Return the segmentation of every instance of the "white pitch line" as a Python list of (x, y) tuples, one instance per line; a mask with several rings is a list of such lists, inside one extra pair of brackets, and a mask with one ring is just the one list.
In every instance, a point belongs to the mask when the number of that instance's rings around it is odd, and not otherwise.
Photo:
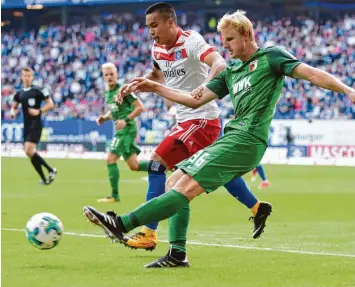
[[(300, 254), (330, 256), (340, 257), (355, 258), (355, 254), (333, 253), (324, 252), (304, 251), (300, 250), (282, 249), (262, 247), (258, 247), (243, 245), (227, 244), (207, 243), (191, 241), (186, 242), (191, 245), (207, 246), (214, 247), (232, 248), (239, 249), (253, 250), (266, 251), (280, 252)], [(82, 233), (68, 232), (64, 232), (65, 235), (74, 236), (84, 237), (105, 238), (105, 236), (101, 235), (90, 234)], [(0, 228), (4, 231), (24, 232), (24, 229), (6, 228)], [(160, 240), (160, 242), (169, 242), (164, 240)]]
[[(73, 180), (59, 179), (54, 180), (57, 182), (66, 183), (73, 183), (86, 184), (97, 183), (101, 183), (105, 184), (108, 183), (108, 179), (87, 179)], [(120, 179), (120, 182), (131, 183), (141, 183), (141, 180), (142, 180), (145, 180), (145, 179), (143, 176), (140, 181), (139, 179), (133, 179), (135, 178), (129, 179)], [(33, 183), (33, 181), (31, 180), (22, 180), (22, 182), (29, 183)], [(146, 180), (146, 181), (148, 181), (148, 176)]]

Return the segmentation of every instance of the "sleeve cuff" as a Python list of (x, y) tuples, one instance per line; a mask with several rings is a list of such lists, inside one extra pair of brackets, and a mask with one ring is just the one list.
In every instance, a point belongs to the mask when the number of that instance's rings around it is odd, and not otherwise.
[(211, 91), (219, 98), (217, 99), (222, 99), (227, 95), (229, 94), (221, 94), (219, 89), (218, 88), (213, 86), (213, 84), (209, 85), (211, 83), (207, 83), (205, 86)]
[(201, 54), (200, 59), (201, 62), (204, 62), (205, 57), (209, 54), (215, 51), (217, 51), (217, 48), (215, 47), (210, 47), (210, 48), (205, 51), (205, 52)]
[(288, 69), (289, 70), (285, 72), (287, 73), (284, 73), (288, 76), (291, 76), (292, 75), (292, 71), (300, 64), (303, 63), (299, 61), (297, 62), (293, 65), (293, 66)]

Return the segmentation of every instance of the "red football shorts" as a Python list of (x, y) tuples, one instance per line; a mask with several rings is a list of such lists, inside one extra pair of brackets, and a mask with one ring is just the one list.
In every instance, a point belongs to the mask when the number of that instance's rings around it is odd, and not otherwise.
[(178, 124), (158, 146), (155, 151), (167, 164), (169, 169), (171, 169), (178, 163), (190, 157), (200, 150), (210, 145), (217, 140), (221, 129), (219, 118), (213, 120), (199, 119), (186, 121)]

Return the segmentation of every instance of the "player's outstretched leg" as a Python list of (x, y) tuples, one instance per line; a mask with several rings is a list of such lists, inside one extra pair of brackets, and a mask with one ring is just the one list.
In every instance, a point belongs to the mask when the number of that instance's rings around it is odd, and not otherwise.
[(168, 192), (145, 203), (146, 204), (141, 205), (130, 213), (118, 216), (112, 211), (106, 213), (98, 212), (95, 208), (88, 206), (84, 206), (84, 215), (94, 224), (102, 228), (111, 239), (115, 238), (126, 245), (127, 238), (125, 238), (123, 234), (129, 232), (135, 228), (150, 223), (148, 222), (160, 221), (170, 217), (181, 209), (189, 204), (189, 199), (183, 194), (175, 190), (172, 190)]
[(259, 237), (263, 232), (266, 225), (266, 221), (268, 217), (272, 211), (272, 204), (265, 202), (260, 202), (253, 194), (245, 182), (242, 177), (241, 177), (235, 179), (224, 185), (230, 194), (236, 198), (243, 204), (249, 208), (253, 214), (252, 218), (254, 222), (253, 238), (255, 239)]
[[(146, 203), (142, 206), (143, 210), (140, 211), (139, 208), (129, 214), (119, 216), (115, 213), (111, 211), (104, 213), (99, 212), (94, 208), (86, 205), (83, 210), (85, 215), (89, 221), (103, 229), (107, 236), (113, 242), (118, 242), (127, 246), (128, 237), (123, 236), (134, 226), (139, 226), (141, 225), (138, 220), (145, 220), (139, 216), (137, 218), (134, 212), (137, 211), (138, 213), (142, 212), (156, 211), (158, 206), (164, 207), (167, 198), (165, 198), (158, 203), (159, 199), (165, 196), (165, 194)], [(181, 254), (174, 253), (174, 249), (170, 248), (167, 255), (145, 266), (147, 268), (176, 267), (189, 267), (189, 263), (184, 252), (184, 258), (179, 259)], [(158, 218), (156, 212), (155, 215), (151, 214), (154, 218)], [(177, 210), (170, 209), (171, 213)], [(170, 215), (165, 215), (167, 219)], [(170, 192), (167, 193), (169, 198)], [(188, 200), (186, 197), (184, 201)], [(158, 217), (164, 219), (166, 218)]]
[[(116, 239), (121, 243), (127, 245), (127, 238), (124, 237), (124, 234), (137, 227), (148, 223), (149, 222), (160, 221), (164, 219), (169, 218), (189, 205), (190, 200), (204, 192), (197, 182), (187, 175), (185, 175), (180, 171), (182, 176), (175, 187), (181, 191), (179, 191), (172, 189), (164, 194), (149, 201), (135, 209), (130, 213), (119, 216), (112, 212), (102, 213), (91, 207), (84, 207), (84, 214), (92, 223), (102, 228), (109, 237), (114, 240)], [(153, 266), (150, 263), (149, 267), (188, 267), (188, 263), (185, 252), (185, 257), (182, 261), (174, 256), (178, 256), (173, 251), (168, 253), (170, 255), (169, 260), (172, 256), (176, 261), (170, 260), (174, 263), (165, 265), (162, 262), (160, 266)]]
[(262, 180), (262, 181), (259, 186), (258, 188), (260, 189), (264, 189), (270, 187), (271, 183), (268, 180), (266, 174), (262, 165), (260, 163), (256, 168)]
[(125, 238), (124, 237), (124, 232), (127, 232), (123, 228), (122, 222), (118, 221), (119, 217), (117, 217), (117, 214), (112, 211), (109, 211), (105, 213), (100, 212), (94, 208), (86, 205), (83, 209), (84, 214), (91, 223), (98, 226), (103, 229), (107, 236), (114, 242), (118, 241), (119, 242), (124, 243)]
[(107, 156), (107, 163), (108, 173), (111, 189), (111, 196), (105, 197), (107, 198), (98, 199), (98, 202), (111, 203), (119, 202), (120, 199), (119, 194), (119, 169), (117, 163), (119, 157), (115, 154), (113, 152), (109, 152)]

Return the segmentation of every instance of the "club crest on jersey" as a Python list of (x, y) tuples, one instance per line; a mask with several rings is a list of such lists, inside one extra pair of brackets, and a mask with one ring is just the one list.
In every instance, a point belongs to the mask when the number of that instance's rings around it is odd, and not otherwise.
[(175, 54), (175, 60), (178, 60), (182, 58), (182, 51), (180, 50), (178, 51), (176, 51)]
[(258, 64), (258, 60), (253, 60), (255, 61), (252, 61), (249, 65), (250, 72), (254, 72), (252, 71), (256, 70)]
[(34, 106), (35, 104), (35, 99), (33, 98), (29, 98), (28, 101), (28, 105), (30, 106)]

